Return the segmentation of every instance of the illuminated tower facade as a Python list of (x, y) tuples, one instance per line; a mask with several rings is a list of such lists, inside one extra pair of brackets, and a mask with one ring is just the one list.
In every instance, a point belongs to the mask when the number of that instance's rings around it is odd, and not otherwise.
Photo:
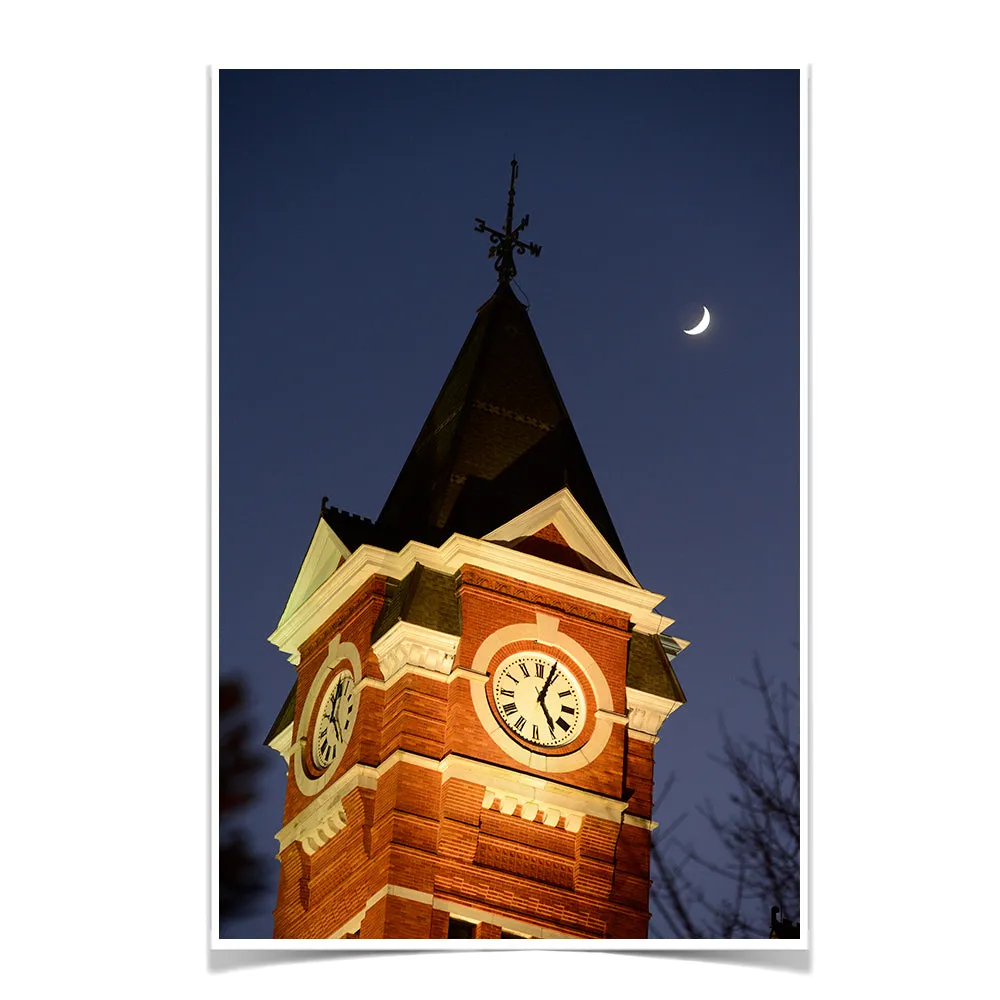
[(376, 521), (323, 505), (317, 527), (272, 640), (294, 663), (298, 677), (266, 740), (289, 763), (283, 824), (277, 835), (281, 872), (275, 919), (276, 938), (641, 937), (647, 936), (654, 745), (661, 722), (685, 701), (671, 662), (687, 643), (664, 633), (673, 622), (654, 611), (663, 596), (643, 589), (633, 574), (525, 309), (510, 287), (515, 255), (541, 250), (519, 240), (528, 218), (512, 228), (514, 163), (504, 231), (489, 231), (499, 281), (479, 313)]

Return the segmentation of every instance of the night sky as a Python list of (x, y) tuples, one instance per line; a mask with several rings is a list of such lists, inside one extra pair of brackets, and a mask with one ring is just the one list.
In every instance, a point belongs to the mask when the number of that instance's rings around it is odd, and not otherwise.
[[(692, 810), (707, 797), (724, 806), (725, 772), (708, 757), (720, 749), (719, 719), (734, 733), (759, 734), (761, 705), (743, 684), (757, 654), (767, 674), (798, 689), (800, 665), (800, 72), (777, 71), (445, 72), (221, 71), (219, 82), (219, 668), (247, 681), (254, 731), (263, 739), (294, 678), (294, 668), (267, 640), (284, 607), (326, 494), (334, 505), (375, 519), (476, 314), (497, 285), (486, 237), (473, 231), (476, 216), (502, 229), (512, 155), (520, 161), (514, 221), (531, 214), (524, 238), (543, 245), (540, 258), (518, 258), (517, 284), (637, 578), (646, 589), (667, 595), (659, 611), (677, 621), (668, 631), (692, 642), (673, 664), (689, 701), (661, 727), (656, 778), (677, 774), (674, 789), (655, 817), (665, 825), (688, 811), (680, 833), (704, 847), (705, 827)], [(273, 858), (285, 787), (283, 759), (268, 749), (260, 799), (246, 816), (257, 850)], [(278, 864), (271, 861), (271, 885), (257, 916), (228, 924), (224, 936), (269, 938)], [(707, 333), (686, 337), (706, 305), (713, 316)]]

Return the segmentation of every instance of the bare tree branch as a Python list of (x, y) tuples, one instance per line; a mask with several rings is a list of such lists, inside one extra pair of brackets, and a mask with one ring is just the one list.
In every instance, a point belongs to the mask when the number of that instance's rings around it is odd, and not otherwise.
[[(799, 921), (800, 833), (799, 783), (799, 741), (791, 709), (798, 696), (784, 683), (776, 692), (755, 656), (753, 664), (754, 680), (746, 683), (762, 698), (766, 723), (763, 741), (732, 737), (721, 720), (722, 755), (714, 758), (733, 778), (737, 789), (728, 796), (729, 809), (721, 815), (710, 801), (699, 807), (721, 849), (717, 860), (674, 836), (682, 816), (654, 839), (652, 854), (656, 876), (651, 893), (652, 906), (674, 936), (689, 938), (767, 937), (773, 921), (772, 906), (780, 910), (783, 928), (791, 928)], [(673, 774), (667, 783), (662, 799), (674, 784)], [(704, 887), (710, 884), (716, 887), (711, 897)]]

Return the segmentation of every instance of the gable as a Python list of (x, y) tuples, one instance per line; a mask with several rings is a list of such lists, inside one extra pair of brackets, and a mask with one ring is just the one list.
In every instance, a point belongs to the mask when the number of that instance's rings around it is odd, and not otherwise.
[(568, 488), (564, 488), (485, 536), (484, 540), (505, 544), (514, 549), (559, 563), (638, 586), (637, 580), (609, 542), (598, 530)]
[(342, 561), (350, 555), (350, 551), (334, 530), (321, 517), (302, 563), (294, 585), (278, 624), (279, 628), (298, 608), (302, 606), (321, 584), (327, 580), (338, 567)]
[(518, 551), (537, 556), (553, 562), (605, 576), (608, 572), (572, 548), (555, 526), (550, 523), (535, 533), (514, 543), (511, 547)]

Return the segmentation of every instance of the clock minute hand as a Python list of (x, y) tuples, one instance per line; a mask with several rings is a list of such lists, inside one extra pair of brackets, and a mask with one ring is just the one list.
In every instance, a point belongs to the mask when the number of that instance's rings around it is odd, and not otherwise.
[(538, 702), (544, 706), (544, 697), (554, 678), (557, 667), (557, 662), (554, 660), (548, 677), (539, 692), (538, 697)]
[(330, 718), (333, 725), (336, 737), (339, 742), (342, 738), (339, 725), (337, 718), (337, 709), (340, 698), (339, 684), (338, 688), (335, 692), (333, 700), (331, 704), (331, 709)]
[(540, 701), (541, 707), (547, 723), (550, 730), (554, 736), (554, 727), (552, 719), (545, 705), (544, 701)]

